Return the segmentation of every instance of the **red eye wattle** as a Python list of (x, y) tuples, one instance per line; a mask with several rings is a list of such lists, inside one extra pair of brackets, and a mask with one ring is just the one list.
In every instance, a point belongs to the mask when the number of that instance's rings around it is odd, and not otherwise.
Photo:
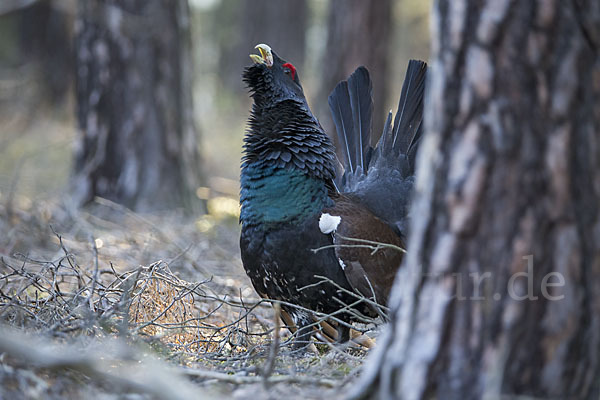
[(288, 69), (291, 73), (291, 76), (293, 80), (295, 80), (296, 70), (296, 69), (293, 65), (289, 63), (285, 63), (284, 65), (283, 63), (283, 67)]

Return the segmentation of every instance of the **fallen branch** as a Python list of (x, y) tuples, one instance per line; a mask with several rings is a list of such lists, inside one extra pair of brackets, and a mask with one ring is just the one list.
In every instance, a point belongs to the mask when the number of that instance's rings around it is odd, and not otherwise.
[(184, 379), (182, 374), (178, 369), (169, 367), (157, 360), (150, 360), (139, 357), (132, 357), (130, 346), (123, 342), (103, 343), (101, 351), (91, 352), (87, 350), (83, 352), (80, 346), (71, 345), (51, 346), (45, 343), (48, 339), (32, 336), (0, 325), (0, 353), (4, 353), (19, 363), (26, 363), (40, 369), (57, 372), (66, 370), (79, 372), (86, 376), (99, 379), (109, 384), (144, 393), (163, 399), (171, 399), (210, 398)]
[[(242, 384), (251, 384), (264, 382), (265, 378), (261, 376), (251, 376), (239, 374), (228, 374), (219, 372), (186, 368), (182, 371), (189, 376), (204, 379), (212, 379), (224, 382), (241, 385)], [(265, 379), (270, 384), (274, 384), (283, 383), (309, 385), (321, 386), (333, 388), (337, 386), (339, 382), (331, 379), (321, 378), (313, 378), (305, 376), (293, 375), (274, 375)]]

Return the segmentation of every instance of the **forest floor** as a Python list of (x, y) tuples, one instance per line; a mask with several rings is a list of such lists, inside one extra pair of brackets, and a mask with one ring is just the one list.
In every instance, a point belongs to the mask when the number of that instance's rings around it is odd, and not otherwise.
[(0, 386), (0, 398), (14, 399), (115, 398), (272, 398), (281, 396), (311, 398), (341, 398), (356, 377), (368, 351), (359, 347), (343, 348), (324, 343), (317, 346), (317, 352), (294, 352), (288, 341), (289, 331), (279, 327), (272, 305), (258, 298), (242, 268), (238, 245), (237, 200), (220, 196), (209, 204), (209, 213), (196, 219), (176, 214), (143, 216), (101, 198), (82, 211), (63, 201), (20, 202), (5, 196), (0, 208)]
[(294, 352), (289, 344), (290, 331), (280, 326), (272, 304), (260, 300), (244, 272), (240, 258), (237, 189), (237, 164), (224, 167), (216, 162), (238, 158), (240, 144), (223, 139), (214, 143), (205, 138), (206, 154), (221, 154), (228, 145), (230, 156), (204, 159), (211, 192), (207, 215), (189, 216), (176, 213), (141, 215), (101, 198), (82, 210), (69, 203), (68, 187), (75, 133), (71, 101), (55, 110), (36, 103), (36, 92), (28, 85), (18, 91), (33, 90), (29, 96), (18, 96), (15, 91), (0, 97), (0, 252), (0, 399), (125, 399), (280, 398), (343, 398), (354, 381), (368, 352), (363, 348), (319, 343), (312, 351)]

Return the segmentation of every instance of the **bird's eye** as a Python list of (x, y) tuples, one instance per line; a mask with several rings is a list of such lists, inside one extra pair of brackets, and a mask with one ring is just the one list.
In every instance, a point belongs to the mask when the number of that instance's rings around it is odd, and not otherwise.
[(292, 81), (293, 80), (295, 80), (296, 70), (296, 69), (293, 65), (289, 63), (285, 63), (284, 65), (283, 63), (284, 71), (285, 73), (289, 75), (291, 74)]

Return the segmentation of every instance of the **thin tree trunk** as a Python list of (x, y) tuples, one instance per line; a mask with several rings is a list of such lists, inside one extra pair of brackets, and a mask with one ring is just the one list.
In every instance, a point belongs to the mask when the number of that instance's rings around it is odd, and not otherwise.
[(109, 1), (81, 0), (79, 4), (77, 41), (77, 95), (80, 138), (77, 150), (73, 183), (73, 195), (78, 203), (85, 203), (97, 196), (105, 197), (139, 211), (151, 211), (172, 208), (201, 209), (201, 202), (194, 194), (201, 181), (196, 132), (194, 125), (191, 92), (192, 82), (189, 28), (189, 12), (187, 0), (145, 0)]
[(220, 51), (219, 70), (224, 83), (232, 90), (239, 91), (244, 89), (240, 75), (243, 68), (251, 62), (248, 55), (255, 52), (254, 46), (260, 43), (266, 43), (280, 56), (295, 65), (300, 72), (304, 70), (306, 47), (306, 30), (309, 13), (307, 0), (243, 0), (223, 0), (217, 10), (215, 18), (231, 24), (227, 26), (214, 26), (218, 33)]
[(426, 104), (426, 133), (420, 151), (417, 175), (417, 193), (412, 211), (413, 220), (406, 261), (397, 278), (390, 303), (392, 319), (365, 368), (360, 384), (355, 387), (354, 396), (413, 399), (439, 398), (452, 399), (511, 398), (516, 395), (561, 399), (599, 399), (600, 387), (600, 3), (594, 1), (437, 0), (433, 12), (433, 49)]
[(326, 132), (333, 134), (335, 130), (327, 104), (327, 97), (339, 81), (346, 79), (359, 65), (365, 65), (369, 70), (373, 84), (373, 90), (374, 110), (380, 111), (382, 115), (374, 115), (373, 130), (373, 141), (377, 140), (381, 133), (388, 110), (385, 109), (389, 86), (388, 77), (388, 57), (391, 28), (392, 0), (369, 1), (359, 0), (331, 0), (329, 4), (328, 33), (326, 51), (322, 64), (322, 80), (317, 115)]
[(34, 61), (39, 72), (41, 86), (45, 90), (44, 97), (55, 104), (63, 100), (69, 92), (74, 76), (72, 44), (72, 32), (73, 18), (57, 6), (52, 0), (33, 2), (29, 1), (15, 2), (9, 2), (0, 7), (7, 7), (11, 5), (16, 8), (20, 17), (19, 25), (20, 35), (20, 49), (23, 63)]

